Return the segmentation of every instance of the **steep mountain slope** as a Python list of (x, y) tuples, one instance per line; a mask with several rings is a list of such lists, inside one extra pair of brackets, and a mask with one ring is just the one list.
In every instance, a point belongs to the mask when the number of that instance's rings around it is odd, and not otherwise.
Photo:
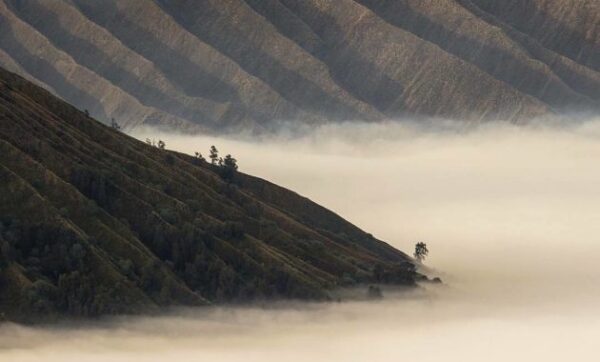
[(169, 305), (201, 305), (206, 303), (264, 298), (328, 298), (334, 288), (370, 282), (412, 285), (418, 276), (409, 257), (307, 199), (261, 179), (209, 164), (200, 159), (147, 145), (96, 121), (32, 83), (0, 68), (0, 314), (7, 318), (21, 320), (62, 315), (91, 316), (99, 314), (150, 311)]
[(525, 1), (513, 0), (499, 2), (490, 0), (470, 0), (475, 4), (500, 20), (535, 39), (548, 48), (596, 71), (600, 71), (600, 2), (593, 0), (574, 0), (570, 1), (560, 0), (529, 0)]
[(388, 117), (412, 116), (445, 117), (475, 121), (491, 119), (518, 121), (558, 112), (600, 110), (600, 11), (597, 0), (540, 0), (510, 1), (466, 0), (122, 0), (91, 1), (87, 0), (0, 0), (0, 64), (38, 82), (66, 100), (106, 122), (114, 118), (127, 127), (149, 124), (196, 131), (268, 130), (284, 120), (311, 124), (342, 120), (376, 121)]

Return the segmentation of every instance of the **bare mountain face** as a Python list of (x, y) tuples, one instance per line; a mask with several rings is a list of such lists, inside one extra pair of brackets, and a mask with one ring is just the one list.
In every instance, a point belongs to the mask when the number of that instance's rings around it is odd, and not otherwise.
[(569, 111), (598, 111), (600, 107), (600, 3), (595, 0), (330, 0), (104, 0), (0, 0), (0, 65), (34, 81), (106, 123), (113, 118), (126, 127), (157, 125), (173, 129), (196, 131), (269, 130), (280, 121), (291, 121), (309, 125), (344, 120), (374, 121), (401, 116), (443, 117), (476, 121), (495, 119), (521, 121), (533, 117)]

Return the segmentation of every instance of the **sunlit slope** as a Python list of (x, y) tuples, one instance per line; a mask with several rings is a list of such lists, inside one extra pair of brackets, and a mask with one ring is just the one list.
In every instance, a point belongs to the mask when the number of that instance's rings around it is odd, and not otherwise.
[(62, 314), (89, 316), (107, 313), (140, 312), (171, 305), (200, 305), (212, 302), (237, 301), (271, 298), (327, 299), (334, 288), (372, 282), (413, 285), (415, 276), (410, 259), (401, 252), (367, 234), (333, 213), (303, 197), (261, 179), (240, 173), (225, 181), (219, 168), (192, 157), (148, 145), (100, 123), (17, 75), (0, 69), (0, 312), (10, 318), (27, 319), (37, 315), (51, 316)]
[(599, 110), (600, 76), (598, 65), (598, 7), (593, 0), (538, 0), (499, 2), (476, 0), (388, 0), (224, 0), (176, 1), (114, 0), (101, 1), (1, 0), (0, 5), (0, 64), (53, 90), (57, 95), (105, 122), (114, 117), (127, 127), (149, 124), (188, 130), (267, 130), (284, 120), (310, 124), (342, 120), (379, 120), (387, 117), (414, 116), (455, 118), (476, 121), (497, 118), (516, 121), (557, 112)]
[(489, 0), (471, 0), (471, 2), (509, 26), (530, 36), (547, 48), (595, 71), (600, 71), (600, 2), (593, 0), (509, 0), (500, 2)]

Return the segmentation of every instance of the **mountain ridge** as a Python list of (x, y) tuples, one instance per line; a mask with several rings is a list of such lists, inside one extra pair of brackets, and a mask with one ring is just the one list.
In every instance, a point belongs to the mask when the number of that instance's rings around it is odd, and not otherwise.
[(335, 297), (335, 289), (373, 283), (412, 286), (423, 277), (415, 271), (413, 260), (405, 254), (356, 227), (336, 214), (293, 192), (256, 177), (225, 169), (198, 158), (149, 145), (102, 124), (23, 78), (0, 68), (0, 312), (5, 319), (28, 322), (50, 320), (63, 317), (91, 317), (108, 314), (157, 312), (169, 306), (196, 305), (278, 299), (329, 300)]
[(462, 119), (473, 122), (497, 119), (520, 122), (534, 117), (572, 111), (598, 111), (600, 107), (600, 71), (597, 64), (600, 45), (599, 10), (594, 1), (556, 0), (507, 1), (501, 4), (485, 0), (399, 1), (363, 0), (316, 1), (280, 0), (259, 1), (253, 0), (152, 1), (130, 0), (93, 2), (84, 0), (57, 1), (3, 0), (0, 4), (0, 65), (38, 82), (72, 104), (107, 123), (113, 118), (129, 129), (143, 124), (196, 132), (271, 131), (282, 120), (312, 125), (343, 120), (377, 121), (390, 118), (419, 117)]

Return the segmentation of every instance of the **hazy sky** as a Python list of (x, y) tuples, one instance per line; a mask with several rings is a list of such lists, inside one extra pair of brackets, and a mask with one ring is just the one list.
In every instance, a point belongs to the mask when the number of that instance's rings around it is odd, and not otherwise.
[(352, 302), (326, 305), (285, 305), (274, 308), (210, 309), (182, 312), (168, 317), (123, 319), (77, 328), (30, 328), (8, 325), (0, 328), (0, 361), (165, 361), (291, 361), (322, 360), (359, 361), (534, 361), (595, 360), (600, 332), (600, 217), (600, 122), (592, 120), (573, 127), (517, 127), (497, 124), (466, 130), (451, 124), (423, 127), (409, 124), (323, 126), (301, 137), (264, 139), (260, 142), (140, 132), (135, 136), (163, 139), (169, 149), (205, 152), (214, 143), (223, 154), (232, 153), (239, 161), (241, 171), (251, 173), (294, 190), (331, 209), (367, 231), (409, 253), (416, 241), (426, 241), (431, 252), (426, 264), (440, 271), (447, 285), (398, 296), (390, 291), (381, 303)]

